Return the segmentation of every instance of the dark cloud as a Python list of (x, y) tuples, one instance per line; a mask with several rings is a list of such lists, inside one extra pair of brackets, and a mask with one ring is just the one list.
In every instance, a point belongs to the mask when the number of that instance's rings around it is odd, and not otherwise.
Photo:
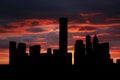
[(17, 28), (19, 26), (15, 25), (17, 26), (13, 26), (6, 24), (2, 25), (0, 25), (0, 28), (8, 29)]
[(9, 45), (7, 44), (9, 44), (9, 40), (5, 39), (4, 40), (0, 40), (0, 49), (8, 49)]
[(91, 31), (92, 30), (96, 30), (98, 28), (90, 26), (84, 26), (86, 27), (82, 27), (78, 30), (87, 30)]
[(20, 1), (16, 0), (1, 0), (0, 3), (0, 11), (1, 9), (0, 14), (1, 16), (0, 17), (9, 18), (36, 18), (34, 17), (39, 18), (49, 18), (64, 16), (66, 14), (76, 14), (80, 13), (95, 12), (102, 12), (107, 14), (108, 16), (112, 16), (116, 15), (120, 13), (119, 9), (120, 5), (119, 6), (120, 2), (119, 0), (108, 0), (110, 1), (102, 0), (28, 0), (30, 1), (24, 0), (18, 0)]
[(39, 24), (39, 22), (35, 21), (34, 20), (31, 24), (31, 26), (38, 26)]
[(42, 28), (29, 28), (27, 29), (26, 30), (26, 31), (35, 33), (39, 32), (43, 32), (48, 31)]
[(120, 35), (120, 26), (113, 26), (111, 27), (105, 31), (113, 35), (117, 34)]

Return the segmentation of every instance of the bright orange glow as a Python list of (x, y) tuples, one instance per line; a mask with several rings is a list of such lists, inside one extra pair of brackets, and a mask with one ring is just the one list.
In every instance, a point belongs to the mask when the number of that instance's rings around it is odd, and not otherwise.
[(120, 59), (120, 50), (110, 50), (111, 58), (113, 58), (113, 60), (116, 64), (116, 60), (119, 59)]

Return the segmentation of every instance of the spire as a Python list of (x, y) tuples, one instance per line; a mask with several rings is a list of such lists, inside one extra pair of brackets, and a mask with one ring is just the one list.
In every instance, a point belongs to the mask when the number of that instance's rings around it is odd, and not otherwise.
[(93, 39), (93, 44), (98, 44), (98, 39), (96, 35), (96, 33)]

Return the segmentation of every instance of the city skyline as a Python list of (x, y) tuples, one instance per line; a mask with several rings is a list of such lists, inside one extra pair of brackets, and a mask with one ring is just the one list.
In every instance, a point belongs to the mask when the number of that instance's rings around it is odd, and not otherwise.
[[(53, 66), (54, 65), (58, 65), (62, 66), (66, 65), (70, 67), (71, 65), (75, 65), (76, 67), (80, 66), (81, 67), (87, 65), (110, 65), (110, 66), (114, 65), (113, 58), (111, 58), (109, 47), (109, 43), (107, 42), (99, 43), (99, 40), (96, 34), (94, 36), (92, 41), (90, 35), (86, 35), (86, 44), (83, 43), (83, 40), (76, 40), (76, 43), (74, 45), (74, 58), (72, 55), (72, 53), (68, 53), (68, 48), (67, 50), (68, 42), (68, 18), (62, 17), (60, 17), (59, 22), (59, 30), (60, 28), (59, 35), (59, 48), (57, 49), (47, 48), (47, 53), (42, 53), (41, 50), (41, 45), (34, 45), (29, 47), (29, 53), (26, 53), (26, 44), (24, 43), (17, 43), (13, 41), (9, 41), (9, 51), (10, 57), (9, 55), (10, 65), (14, 67), (24, 66), (23, 67), (32, 65), (39, 66), (49, 65)], [(120, 59), (117, 59), (117, 63), (115, 64), (119, 64), (119, 61)], [(75, 60), (73, 62), (72, 58), (73, 59)]]
[(28, 48), (33, 45), (40, 44), (41, 46), (42, 52), (46, 52), (49, 47), (53, 48), (54, 49), (58, 48), (59, 44), (59, 18), (60, 16), (67, 17), (68, 17), (68, 23), (69, 21), (68, 30), (68, 52), (73, 52), (75, 41), (79, 39), (83, 40), (84, 45), (85, 43), (85, 36), (89, 34), (92, 38), (90, 39), (93, 39), (95, 33), (98, 36), (100, 43), (105, 42), (109, 42), (110, 44), (110, 53), (112, 58), (117, 59), (115, 58), (120, 58), (120, 30), (119, 32), (120, 26), (120, 15), (119, 6), (120, 1), (118, 0), (111, 0), (107, 1), (103, 0), (96, 0), (98, 1), (93, 0), (89, 1), (90, 0), (83, 0), (77, 1), (69, 0), (59, 0), (61, 1), (55, 0), (50, 1), (48, 0), (31, 0), (27, 1), (23, 0), (18, 1), (14, 0), (11, 1), (7, 0), (1, 0), (0, 3), (0, 10), (1, 8), (0, 15), (0, 64), (8, 63), (9, 59), (9, 45), (9, 41), (15, 40), (17, 43), (21, 42), (25, 42), (27, 45), (27, 52), (29, 52)]

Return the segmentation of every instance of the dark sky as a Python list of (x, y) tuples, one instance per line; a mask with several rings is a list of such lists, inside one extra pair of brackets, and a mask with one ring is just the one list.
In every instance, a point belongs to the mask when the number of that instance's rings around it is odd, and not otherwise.
[(3, 18), (36, 18), (34, 17), (39, 18), (51, 18), (65, 15), (66, 14), (76, 14), (83, 13), (100, 12), (107, 14), (105, 15), (112, 17), (117, 16), (120, 12), (120, 7), (119, 3), (120, 5), (120, 0), (108, 0), (110, 1), (106, 0), (0, 0), (0, 17)]

